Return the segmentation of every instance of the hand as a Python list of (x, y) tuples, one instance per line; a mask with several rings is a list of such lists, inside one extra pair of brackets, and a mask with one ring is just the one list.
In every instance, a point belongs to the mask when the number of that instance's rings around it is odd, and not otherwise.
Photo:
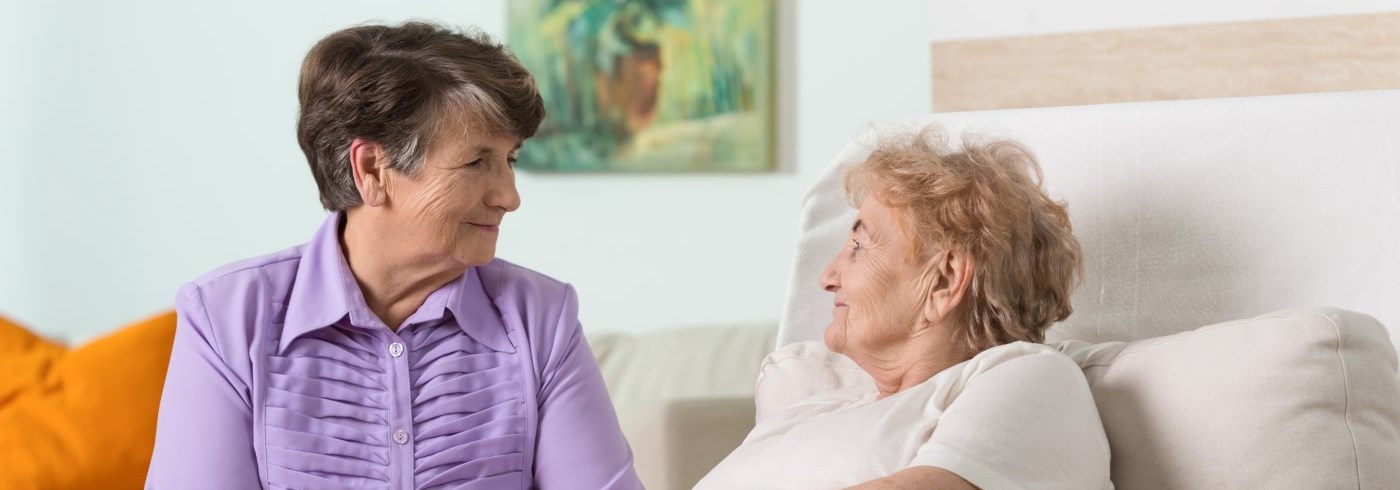
[(898, 472), (892, 475), (848, 488), (847, 490), (978, 490), (978, 488), (952, 472), (939, 468), (928, 466), (916, 466)]

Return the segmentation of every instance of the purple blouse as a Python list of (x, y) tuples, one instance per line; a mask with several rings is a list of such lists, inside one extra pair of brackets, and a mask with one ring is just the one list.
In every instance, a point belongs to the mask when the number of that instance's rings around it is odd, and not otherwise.
[(177, 297), (178, 326), (160, 408), (155, 448), (146, 483), (148, 489), (350, 488), (571, 489), (641, 489), (601, 375), (577, 321), (577, 298), (571, 286), (501, 260), (472, 269), (432, 294), (395, 334), (370, 312), (340, 250), (337, 213), (330, 216), (307, 245), (226, 266), (184, 286)]

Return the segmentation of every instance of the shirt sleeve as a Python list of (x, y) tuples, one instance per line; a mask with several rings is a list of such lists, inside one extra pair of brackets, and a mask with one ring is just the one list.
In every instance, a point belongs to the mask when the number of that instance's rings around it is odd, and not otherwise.
[(1093, 398), (1082, 372), (1072, 361), (1055, 352), (1042, 352), (1007, 360), (969, 378), (963, 390), (941, 416), (929, 440), (918, 451), (910, 466), (933, 466), (953, 472), (983, 490), (1022, 488), (1092, 489), (1109, 488), (1109, 447)]
[(622, 433), (599, 368), (583, 335), (577, 316), (577, 298), (572, 286), (566, 286), (563, 302), (564, 306), (556, 326), (541, 380), (538, 445), (535, 464), (535, 487), (542, 490), (583, 488), (596, 489), (643, 489), (634, 471), (632, 453)]
[(146, 489), (178, 489), (201, 488), (238, 489), (261, 488), (252, 439), (252, 412), (249, 386), (228, 366), (220, 352), (200, 290), (193, 283), (181, 289), (176, 301), (178, 321), (168, 370), (160, 403), (155, 446), (146, 481)]

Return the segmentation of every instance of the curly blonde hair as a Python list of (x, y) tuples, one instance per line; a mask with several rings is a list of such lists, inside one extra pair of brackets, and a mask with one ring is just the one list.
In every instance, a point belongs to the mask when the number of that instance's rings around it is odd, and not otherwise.
[(912, 134), (904, 132), (882, 136), (866, 161), (848, 170), (845, 185), (852, 204), (858, 207), (868, 194), (901, 211), (903, 232), (914, 240), (912, 262), (923, 263), (944, 249), (961, 249), (974, 257), (973, 277), (962, 305), (955, 312), (967, 327), (957, 335), (974, 353), (1015, 341), (1044, 342), (1044, 332), (1054, 323), (1068, 318), (1072, 312), (1070, 293), (1082, 277), (1082, 248), (1072, 232), (1066, 203), (1052, 200), (1044, 191), (1042, 170), (1033, 154), (1019, 142), (1003, 139), (984, 141), (975, 136), (964, 136), (961, 148), (952, 149), (942, 128), (928, 127)]

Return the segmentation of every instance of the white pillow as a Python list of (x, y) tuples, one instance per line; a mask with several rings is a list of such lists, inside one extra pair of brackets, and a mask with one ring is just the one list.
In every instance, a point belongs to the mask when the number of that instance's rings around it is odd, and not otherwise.
[[(1112, 480), (1118, 489), (1285, 488), (1385, 488), (1400, 483), (1400, 390), (1396, 354), (1385, 328), (1368, 315), (1331, 308), (1277, 312), (1246, 320), (1217, 324), (1174, 335), (1131, 342), (1092, 344), (1072, 341), (1053, 344), (1083, 367), (1099, 408), (1112, 451)], [(873, 383), (869, 376), (845, 356), (830, 352), (819, 340), (790, 344), (766, 357), (756, 389), (757, 419), (809, 395), (859, 383)]]
[(1394, 488), (1400, 484), (1400, 380), (1397, 376), (1397, 357), (1386, 329), (1372, 317), (1338, 308), (1283, 311), (1152, 339), (1091, 345), (1080, 342), (1059, 343), (1058, 347), (1081, 365), (1090, 383), (1112, 448), (1112, 478), (1118, 489), (1284, 488)]

